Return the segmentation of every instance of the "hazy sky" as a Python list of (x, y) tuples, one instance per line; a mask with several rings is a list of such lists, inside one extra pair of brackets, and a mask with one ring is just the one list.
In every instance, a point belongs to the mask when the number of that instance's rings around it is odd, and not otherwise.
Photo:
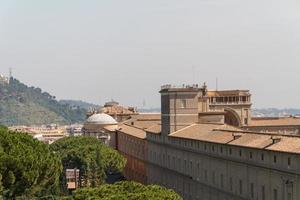
[(219, 81), (219, 89), (250, 89), (253, 96), (254, 107), (300, 107), (300, 0), (186, 0), (79, 0), (0, 0), (0, 73), (8, 75), (8, 68), (13, 67), (13, 76), (29, 85), (37, 86), (61, 99), (78, 99), (100, 104), (112, 98), (126, 105), (141, 106), (144, 98), (148, 107), (156, 107), (160, 105), (159, 89), (162, 84), (202, 83), (206, 81), (210, 89), (214, 89), (216, 76)]

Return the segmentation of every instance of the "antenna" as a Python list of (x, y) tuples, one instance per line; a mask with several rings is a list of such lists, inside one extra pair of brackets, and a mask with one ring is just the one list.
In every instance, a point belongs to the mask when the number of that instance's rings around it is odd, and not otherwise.
[(195, 66), (192, 66), (192, 79), (193, 83), (195, 83), (196, 71), (196, 70)]
[(142, 104), (143, 108), (147, 107), (146, 106), (146, 101), (144, 97)]
[(10, 66), (9, 71), (9, 80), (12, 76), (12, 68)]
[(9, 71), (8, 84), (9, 84), (12, 77), (12, 68), (10, 66)]
[(218, 77), (216, 77), (216, 91), (218, 91)]

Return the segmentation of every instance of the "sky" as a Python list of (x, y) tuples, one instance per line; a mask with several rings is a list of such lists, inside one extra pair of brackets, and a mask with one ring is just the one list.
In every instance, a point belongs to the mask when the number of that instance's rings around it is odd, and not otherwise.
[(253, 107), (258, 108), (274, 107), (279, 108), (300, 108), (300, 0), (253, 0), (249, 1), (233, 0), (153, 0), (149, 1), (133, 0), (55, 0), (48, 1), (34, 0), (0, 0), (0, 74), (8, 75), (9, 68), (12, 68), (13, 76), (28, 85), (39, 87), (60, 99), (75, 99), (100, 104), (113, 99), (124, 105), (142, 107), (144, 101), (147, 108), (160, 106), (159, 90), (161, 85), (166, 84), (180, 85), (206, 82), (210, 89), (216, 89), (216, 79), (218, 79), (218, 89), (249, 89), (252, 94)]

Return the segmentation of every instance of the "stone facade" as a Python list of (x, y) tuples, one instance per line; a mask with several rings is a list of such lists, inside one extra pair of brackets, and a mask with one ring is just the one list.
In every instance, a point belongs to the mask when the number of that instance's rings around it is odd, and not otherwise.
[[(135, 114), (119, 124), (115, 132), (111, 132), (115, 141), (110, 144), (126, 157), (128, 161), (125, 171), (125, 176), (129, 179), (148, 184), (158, 184), (175, 190), (186, 200), (300, 200), (300, 137), (296, 134), (290, 134), (278, 130), (287, 130), (299, 127), (300, 122), (281, 119), (275, 122), (259, 121), (251, 118), (251, 95), (248, 90), (208, 91), (205, 85), (201, 87), (196, 86), (172, 87), (168, 85), (162, 87), (161, 92), (162, 115)], [(274, 131), (263, 131), (267, 129)]]
[[(251, 111), (250, 94), (246, 91), (222, 92), (222, 103), (215, 104), (211, 93), (205, 92), (203, 88), (163, 88), (161, 92), (162, 96), (162, 119), (161, 132), (155, 132), (147, 131), (148, 153), (148, 160), (147, 171), (149, 184), (159, 184), (173, 189), (185, 199), (192, 200), (300, 200), (300, 160), (298, 144), (300, 145), (300, 139), (278, 135), (248, 132), (239, 128), (234, 131), (234, 127), (227, 127), (224, 123), (229, 122), (237, 128), (245, 126), (251, 122)], [(291, 140), (296, 143), (295, 148), (288, 147)], [(229, 98), (223, 96), (227, 93), (235, 94)], [(210, 95), (208, 102), (203, 100)], [(204, 101), (207, 106), (202, 106)]]

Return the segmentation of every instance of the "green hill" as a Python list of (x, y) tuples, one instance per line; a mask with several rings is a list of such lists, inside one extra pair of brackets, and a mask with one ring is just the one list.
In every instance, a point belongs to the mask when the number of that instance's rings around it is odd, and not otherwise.
[(57, 101), (54, 96), (51, 96), (48, 92), (43, 92), (40, 88), (30, 87), (27, 86), (16, 79), (11, 78), (9, 84), (4, 81), (0, 81), (0, 124), (9, 126), (14, 125), (36, 125), (53, 123), (62, 124), (67, 124), (79, 122), (83, 122), (85, 118), (86, 109), (72, 106), (67, 104), (62, 104)]

